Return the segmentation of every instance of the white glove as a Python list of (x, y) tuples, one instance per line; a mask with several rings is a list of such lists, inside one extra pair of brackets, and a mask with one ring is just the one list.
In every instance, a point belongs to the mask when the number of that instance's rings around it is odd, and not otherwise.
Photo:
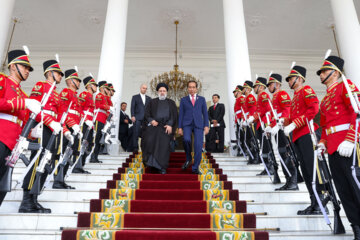
[(271, 129), (271, 135), (274, 136), (278, 133), (279, 129), (279, 127), (280, 126), (276, 125)]
[(247, 121), (247, 122), (249, 125), (254, 121), (254, 117), (252, 116), (250, 116)]
[(36, 114), (40, 113), (41, 109), (41, 103), (38, 101), (34, 99), (30, 99), (29, 98), (25, 99), (25, 104), (26, 108), (27, 108), (32, 112), (35, 114)]
[(68, 130), (64, 135), (68, 141), (72, 144), (74, 143), (74, 138)]
[(354, 148), (355, 144), (349, 141), (346, 140), (342, 142), (341, 143), (338, 147), (337, 151), (339, 152), (340, 156), (346, 157), (350, 157), (352, 155)]
[(243, 120), (245, 121), (242, 121), (242, 126), (245, 127), (249, 126), (250, 125), (246, 122), (248, 121)]
[(110, 112), (114, 114), (115, 112), (115, 107), (111, 106), (109, 110), (110, 110)]
[(85, 123), (89, 128), (92, 128), (93, 126), (93, 122), (89, 120), (86, 120)]
[(285, 119), (284, 118), (280, 118), (278, 122), (279, 125), (281, 126), (285, 125), (284, 124)]
[(60, 123), (58, 122), (52, 121), (49, 126), (49, 127), (53, 129), (53, 133), (55, 133), (57, 135), (62, 129), (62, 127)]
[(264, 131), (266, 132), (264, 133), (271, 133), (271, 128), (272, 130), (271, 126), (267, 126)]
[(284, 129), (284, 133), (288, 138), (290, 134), (296, 127), (297, 126), (293, 123), (291, 123), (291, 124), (285, 127)]
[(38, 123), (31, 131), (31, 137), (35, 138), (39, 138), (42, 137), (42, 133), (43, 131), (42, 126), (44, 126), (40, 123)]
[(75, 124), (72, 128), (74, 132), (74, 135), (77, 135), (80, 131), (80, 126), (77, 124)]

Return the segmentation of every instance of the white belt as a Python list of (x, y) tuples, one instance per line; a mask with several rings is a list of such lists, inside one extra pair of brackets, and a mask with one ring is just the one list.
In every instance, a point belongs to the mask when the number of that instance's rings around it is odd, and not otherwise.
[(88, 111), (84, 111), (84, 114), (88, 114), (86, 115), (93, 117), (95, 115), (93, 113)]
[(23, 121), (17, 118), (19, 117), (12, 115), (4, 113), (0, 113), (0, 119), (6, 120), (17, 124), (21, 127), (22, 127), (23, 123)]
[(51, 116), (56, 118), (57, 116), (57, 115), (54, 111), (48, 110), (43, 110), (43, 113)]
[(348, 130), (350, 126), (350, 124), (343, 124), (341, 125), (333, 126), (329, 128), (328, 128), (325, 130), (326, 132), (327, 137), (328, 135), (333, 134), (337, 132)]
[(78, 116), (80, 116), (79, 112), (75, 110), (71, 110), (71, 108), (68, 113), (74, 114)]
[(100, 109), (99, 112), (106, 114), (107, 114), (107, 111)]
[(239, 114), (243, 111), (239, 110), (236, 112), (235, 113), (235, 114)]

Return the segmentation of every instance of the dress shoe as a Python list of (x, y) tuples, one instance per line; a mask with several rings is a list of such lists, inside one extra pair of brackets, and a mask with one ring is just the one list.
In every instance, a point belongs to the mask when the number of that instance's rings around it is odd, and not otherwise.
[(69, 185), (64, 182), (63, 181), (63, 185), (64, 185), (66, 189), (74, 189), (76, 188)]
[(183, 164), (182, 169), (183, 170), (184, 170), (188, 168), (190, 164), (191, 161), (187, 161)]
[(193, 170), (192, 173), (197, 175), (202, 174), (198, 171), (200, 170)]
[(265, 169), (263, 171), (256, 175), (256, 176), (260, 176), (267, 175), (267, 173)]
[(160, 169), (159, 172), (161, 174), (166, 174), (166, 172), (167, 174), (166, 169)]
[(62, 182), (57, 181), (56, 180), (53, 184), (52, 188), (55, 189), (66, 189), (66, 188)]

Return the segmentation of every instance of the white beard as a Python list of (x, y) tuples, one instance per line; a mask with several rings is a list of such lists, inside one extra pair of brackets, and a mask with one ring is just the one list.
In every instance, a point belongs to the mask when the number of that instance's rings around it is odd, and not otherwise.
[(167, 96), (168, 95), (160, 95), (159, 98), (159, 100), (165, 100)]

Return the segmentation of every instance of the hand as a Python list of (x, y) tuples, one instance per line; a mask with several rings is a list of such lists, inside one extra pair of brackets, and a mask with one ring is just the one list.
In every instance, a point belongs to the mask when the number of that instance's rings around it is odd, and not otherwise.
[(275, 125), (271, 130), (271, 135), (273, 136), (277, 134), (279, 130), (279, 126), (277, 125)]
[(166, 129), (165, 132), (170, 135), (172, 132), (172, 127), (168, 125), (165, 125), (164, 128)]
[(151, 125), (155, 127), (158, 126), (158, 122), (154, 120), (152, 120), (151, 123)]
[(59, 134), (59, 133), (62, 129), (62, 127), (60, 123), (58, 122), (52, 121), (49, 126), (52, 130), (53, 128), (53, 132), (55, 135)]
[(41, 108), (41, 103), (38, 101), (34, 99), (30, 99), (29, 98), (25, 99), (25, 104), (26, 108), (27, 108), (32, 112), (37, 115), (39, 112), (40, 114)]
[(204, 133), (206, 136), (209, 132), (209, 127), (205, 126), (207, 127), (204, 127)]
[(31, 131), (31, 132), (30, 136), (34, 138), (38, 138), (42, 137), (42, 131), (43, 131), (41, 123), (38, 123)]
[(267, 126), (264, 131), (266, 132), (264, 133), (271, 133), (272, 128), (270, 127), (272, 126)]
[(217, 124), (219, 122), (216, 120), (211, 121), (214, 123), (212, 124)]
[(290, 134), (296, 127), (297, 126), (293, 123), (290, 124), (284, 128), (284, 133), (288, 138)]
[(284, 118), (280, 118), (278, 122), (279, 125), (282, 126), (284, 125), (285, 119)]
[(88, 127), (89, 128), (91, 129), (93, 126), (93, 122), (89, 120), (86, 120), (85, 123)]
[(127, 125), (129, 122), (126, 118), (124, 121)]
[(74, 143), (74, 138), (71, 134), (70, 131), (67, 131), (67, 133), (66, 131), (64, 135), (68, 141), (72, 144)]
[(131, 119), (134, 124), (136, 120), (136, 119), (133, 115), (133, 117)]
[(253, 124), (254, 118), (253, 116), (252, 116), (250, 116), (247, 121), (247, 122), (249, 126), (252, 122)]
[(350, 157), (352, 155), (355, 145), (355, 144), (349, 141), (346, 140), (342, 142), (338, 147), (337, 151), (339, 152), (340, 156), (346, 157)]
[(242, 122), (242, 126), (244, 127), (248, 127), (249, 125), (247, 121), (245, 120), (243, 121)]
[(326, 148), (325, 144), (320, 142), (320, 143), (317, 144), (317, 148), (318, 152), (320, 155), (325, 152)]
[(178, 129), (178, 134), (181, 136), (183, 136), (183, 129), (181, 128)]
[(72, 128), (74, 132), (74, 135), (77, 135), (80, 131), (80, 126), (77, 124), (75, 124)]

